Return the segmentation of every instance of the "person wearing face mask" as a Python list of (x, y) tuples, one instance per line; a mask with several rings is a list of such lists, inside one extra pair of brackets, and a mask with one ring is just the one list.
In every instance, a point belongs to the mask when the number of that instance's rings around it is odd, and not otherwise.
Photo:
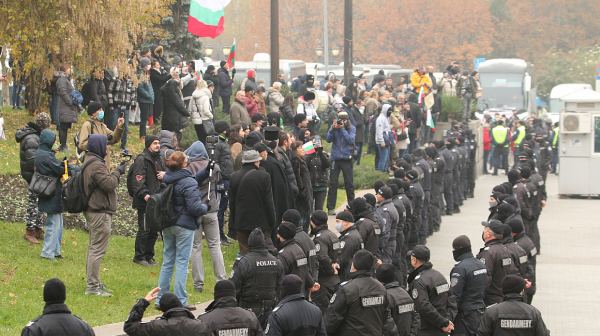
[(503, 297), (501, 288), (502, 278), (513, 273), (512, 259), (508, 251), (501, 241), (504, 234), (503, 224), (497, 220), (483, 221), (484, 230), (481, 236), (486, 245), (480, 251), (477, 257), (486, 267), (487, 271), (487, 277), (485, 289), (484, 303), (486, 307), (502, 302)]
[(546, 142), (547, 132), (545, 131), (538, 133), (537, 131), (535, 140), (539, 146), (540, 162), (541, 169), (540, 173), (544, 181), (545, 181), (552, 162), (553, 157), (552, 146), (547, 140)]
[(451, 335), (465, 335), (474, 336), (485, 308), (484, 300), (484, 294), (487, 278), (487, 270), (485, 265), (473, 255), (469, 238), (463, 234), (454, 239), (452, 243), (454, 261), (457, 262), (450, 272), (450, 289), (456, 300), (458, 309), (458, 313), (454, 321), (454, 329)]
[(338, 264), (333, 266), (338, 273), (340, 281), (344, 282), (349, 280), (351, 275), (352, 258), (356, 252), (364, 248), (364, 243), (360, 234), (357, 228), (354, 224), (354, 218), (350, 211), (343, 211), (336, 215), (336, 223), (335, 228), (340, 234), (339, 238), (341, 252)]
[(109, 147), (107, 150), (107, 154), (105, 159), (107, 167), (111, 169), (110, 150), (110, 145), (120, 142), (124, 131), (124, 124), (125, 120), (122, 118), (118, 118), (117, 126), (113, 132), (103, 123), (103, 121), (105, 114), (101, 103), (93, 100), (88, 106), (87, 112), (90, 117), (82, 126), (79, 135), (79, 144), (80, 160), (83, 161), (87, 152), (87, 145), (90, 134), (98, 134), (107, 135)]

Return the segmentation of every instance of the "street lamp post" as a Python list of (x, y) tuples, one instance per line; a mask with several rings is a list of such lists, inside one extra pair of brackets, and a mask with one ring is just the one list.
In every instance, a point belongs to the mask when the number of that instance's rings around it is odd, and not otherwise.
[(321, 58), (323, 54), (323, 47), (319, 45), (316, 49), (316, 51), (315, 51), (318, 58), (317, 62), (321, 62)]
[(325, 76), (327, 76), (329, 72), (329, 53), (328, 34), (328, 21), (327, 14), (328, 16), (327, 9), (327, 0), (324, 0), (324, 52), (325, 74)]
[(222, 52), (223, 52), (225, 58), (227, 58), (230, 52), (230, 48), (228, 44), (226, 43), (225, 43), (222, 48)]
[(332, 48), (332, 54), (334, 58), (334, 64), (337, 64), (337, 59), (339, 55), (340, 49), (337, 45), (334, 45)]
[(211, 56), (213, 52), (213, 48), (211, 44), (212, 43), (208, 43), (205, 48), (205, 53), (208, 57), (212, 57)]

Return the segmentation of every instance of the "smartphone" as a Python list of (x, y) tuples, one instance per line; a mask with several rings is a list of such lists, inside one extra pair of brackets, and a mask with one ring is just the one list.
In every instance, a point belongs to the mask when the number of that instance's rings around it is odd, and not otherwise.
[(321, 147), (321, 140), (320, 136), (316, 135), (318, 136), (315, 136), (314, 143), (315, 143), (315, 147)]
[(122, 118), (124, 118), (124, 112), (122, 112), (121, 117)]

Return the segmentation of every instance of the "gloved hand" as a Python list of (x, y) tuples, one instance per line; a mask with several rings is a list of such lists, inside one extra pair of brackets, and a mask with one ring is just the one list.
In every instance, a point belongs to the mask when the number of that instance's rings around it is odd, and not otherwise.
[(232, 71), (232, 76), (235, 76), (236, 72), (237, 72), (235, 68), (233, 68)]
[(121, 174), (119, 175), (124, 175), (126, 172), (126, 166), (127, 166), (125, 162), (122, 163), (116, 168), (116, 172), (117, 171)]
[(317, 147), (316, 150), (319, 154), (323, 153), (323, 147)]
[(210, 212), (211, 208), (211, 205), (208, 203), (204, 204), (207, 206), (207, 213)]

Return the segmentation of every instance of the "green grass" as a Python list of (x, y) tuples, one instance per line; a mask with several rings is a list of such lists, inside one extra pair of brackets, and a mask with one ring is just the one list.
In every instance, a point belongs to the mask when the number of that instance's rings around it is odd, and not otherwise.
[[(115, 291), (111, 298), (84, 295), (86, 284), (86, 254), (88, 242), (88, 234), (81, 230), (64, 230), (62, 252), (65, 258), (56, 263), (41, 259), (40, 254), (44, 244), (33, 245), (22, 239), (24, 224), (0, 222), (0, 307), (0, 335), (17, 335), (28, 322), (42, 313), (44, 305), (43, 298), (43, 285), (48, 279), (56, 277), (65, 282), (67, 293), (66, 303), (75, 315), (83, 319), (93, 326), (125, 321), (130, 310), (136, 301), (157, 285), (160, 272), (160, 266), (145, 268), (131, 262), (134, 249), (134, 238), (111, 236), (107, 253), (103, 259), (101, 270), (101, 280), (109, 288)], [(203, 257), (205, 272), (205, 290), (202, 294), (194, 291), (190, 272), (187, 283), (190, 304), (212, 300), (215, 279), (208, 249), (204, 242)], [(237, 244), (222, 249), (228, 274), (231, 269), (238, 250)], [(163, 242), (156, 242), (156, 261), (161, 263)], [(159, 311), (148, 309), (145, 316), (158, 315)]]

